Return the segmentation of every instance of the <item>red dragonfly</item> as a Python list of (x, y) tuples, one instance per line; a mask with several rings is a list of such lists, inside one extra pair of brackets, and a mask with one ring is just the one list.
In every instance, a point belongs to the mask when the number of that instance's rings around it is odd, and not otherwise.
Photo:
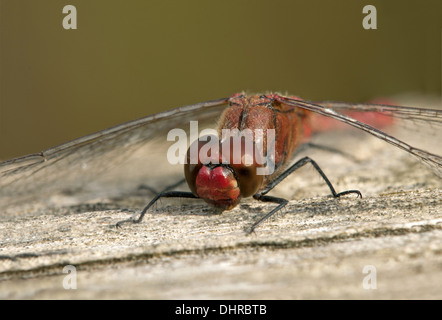
[[(80, 138), (42, 152), (0, 163), (0, 208), (7, 212), (8, 208), (38, 200), (49, 206), (55, 194), (73, 195), (80, 200), (90, 197), (122, 195), (122, 191), (143, 183), (160, 180), (169, 187), (157, 194), (143, 210), (138, 218), (121, 221), (116, 226), (126, 222), (140, 223), (150, 207), (162, 197), (200, 198), (222, 210), (232, 209), (243, 198), (252, 197), (260, 201), (277, 203), (276, 207), (253, 224), (247, 231), (252, 232), (258, 225), (285, 206), (289, 200), (266, 195), (280, 182), (297, 169), (310, 163), (322, 177), (334, 197), (351, 194), (363, 197), (358, 189), (336, 192), (332, 184), (314, 160), (306, 157), (291, 164), (295, 150), (314, 132), (324, 130), (328, 123), (319, 119), (333, 119), (367, 132), (415, 156), (433, 169), (438, 176), (442, 177), (442, 157), (414, 147), (378, 129), (392, 123), (392, 117), (416, 121), (437, 126), (442, 124), (442, 110), (395, 106), (379, 104), (351, 104), (340, 102), (311, 102), (295, 97), (290, 97), (274, 94), (248, 96), (242, 93), (230, 97), (178, 108), (130, 122)], [(274, 157), (267, 157), (267, 163), (272, 160), (275, 170), (267, 175), (257, 175), (256, 170), (260, 167), (252, 154), (253, 164), (237, 163), (223, 163), (222, 153), (218, 154), (220, 162), (214, 163), (201, 160), (193, 164), (189, 163), (189, 151), (184, 169), (186, 180), (191, 192), (173, 191), (169, 190), (181, 182), (173, 185), (160, 169), (163, 164), (151, 155), (156, 152), (165, 153), (157, 147), (164, 143), (164, 138), (171, 129), (184, 126), (191, 120), (197, 120), (202, 124), (220, 117), (218, 129), (220, 135), (223, 129), (264, 129), (275, 129)], [(206, 142), (200, 139), (194, 142), (198, 150), (204, 147)], [(142, 174), (142, 167), (153, 170), (147, 170)]]

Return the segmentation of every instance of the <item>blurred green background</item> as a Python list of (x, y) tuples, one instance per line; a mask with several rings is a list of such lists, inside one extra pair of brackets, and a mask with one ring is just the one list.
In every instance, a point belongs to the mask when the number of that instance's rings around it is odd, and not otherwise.
[[(0, 0), (0, 160), (40, 151), (74, 138), (123, 122), (182, 105), (225, 97), (239, 91), (256, 92), (278, 91), (314, 100), (334, 99), (355, 102), (407, 92), (441, 95), (442, 0), (411, 1), (400, 0), (368, 1), (351, 0), (271, 1), (192, 1), (141, 0), (115, 1)], [(376, 6), (378, 30), (362, 29), (362, 8), (368, 4)], [(77, 8), (78, 30), (64, 30), (62, 7), (69, 4)]]

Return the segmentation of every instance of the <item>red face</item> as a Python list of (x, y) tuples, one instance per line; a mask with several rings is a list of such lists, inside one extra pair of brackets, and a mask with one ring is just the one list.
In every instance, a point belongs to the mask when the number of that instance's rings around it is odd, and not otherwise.
[[(241, 144), (232, 143), (235, 138), (229, 137), (229, 142), (218, 142), (217, 148), (207, 149), (209, 142), (201, 138), (193, 143), (187, 153), (187, 161), (184, 167), (185, 176), (190, 189), (197, 196), (212, 205), (223, 210), (227, 210), (232, 208), (238, 204), (242, 197), (249, 197), (255, 194), (259, 189), (263, 182), (263, 175), (257, 175), (257, 168), (261, 166), (256, 160), (256, 156), (252, 148), (252, 153), (245, 147), (246, 143), (254, 143), (241, 138)], [(191, 150), (198, 152), (198, 158), (191, 158)], [(229, 147), (224, 148), (228, 151), (223, 154), (223, 146), (227, 143)], [(242, 150), (234, 150), (235, 147)], [(238, 153), (241, 157), (235, 157)]]

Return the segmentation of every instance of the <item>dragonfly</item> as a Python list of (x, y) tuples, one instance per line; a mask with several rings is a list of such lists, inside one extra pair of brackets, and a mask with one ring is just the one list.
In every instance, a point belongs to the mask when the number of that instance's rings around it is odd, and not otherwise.
[[(298, 169), (309, 164), (318, 172), (335, 198), (351, 194), (362, 197), (361, 191), (354, 189), (337, 192), (326, 175), (313, 159), (306, 157), (294, 162), (295, 150), (307, 140), (316, 131), (325, 130), (329, 119), (364, 131), (414, 156), (432, 169), (435, 174), (442, 178), (442, 156), (412, 146), (378, 128), (392, 123), (391, 119), (404, 119), (437, 127), (442, 124), (442, 110), (425, 108), (397, 106), (388, 104), (364, 103), (355, 104), (335, 101), (313, 102), (296, 97), (277, 94), (248, 95), (242, 92), (228, 97), (181, 107), (119, 125), (60, 145), (39, 153), (17, 158), (0, 163), (0, 208), (4, 213), (18, 208), (23, 211), (36, 209), (28, 204), (35, 202), (43, 203), (43, 207), (55, 204), (57, 195), (72, 196), (80, 202), (91, 197), (118, 196), (137, 185), (154, 182), (159, 191), (144, 208), (137, 219), (132, 218), (118, 222), (117, 227), (127, 223), (139, 223), (152, 206), (160, 199), (175, 197), (201, 199), (221, 210), (229, 210), (236, 206), (243, 198), (252, 197), (258, 201), (276, 203), (275, 207), (254, 223), (246, 232), (251, 233), (263, 222), (287, 205), (287, 199), (266, 195), (284, 179)], [(183, 182), (182, 171), (167, 163), (165, 155), (165, 138), (171, 129), (186, 128), (191, 120), (198, 121), (200, 127), (214, 127), (218, 121), (218, 133), (223, 129), (274, 129), (275, 138), (271, 155), (264, 150), (264, 163), (257, 164), (254, 154), (248, 155), (241, 149), (242, 160), (247, 155), (252, 158), (251, 164), (225, 162), (221, 153), (216, 155), (220, 161), (213, 164), (214, 157), (204, 162), (200, 159), (194, 164), (190, 163), (189, 150), (184, 168), (185, 176), (190, 192), (170, 190)], [(256, 175), (256, 169), (267, 167), (269, 163), (273, 164), (274, 170), (265, 174)], [(200, 139), (193, 142), (197, 150), (204, 148), (205, 142)], [(260, 139), (265, 141), (268, 137), (264, 134)], [(158, 155), (162, 156), (163, 161), (158, 161)], [(323, 123), (319, 119), (327, 119)]]

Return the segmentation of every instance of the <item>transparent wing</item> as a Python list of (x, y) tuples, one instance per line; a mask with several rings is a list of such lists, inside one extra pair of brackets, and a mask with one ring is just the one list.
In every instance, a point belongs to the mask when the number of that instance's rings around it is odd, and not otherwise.
[(158, 190), (182, 178), (182, 165), (169, 165), (166, 156), (168, 147), (175, 142), (167, 142), (167, 133), (174, 128), (180, 128), (188, 132), (190, 120), (198, 120), (201, 128), (205, 124), (214, 126), (219, 116), (224, 109), (227, 99), (220, 99), (175, 109), (129, 122), (74, 140), (39, 153), (14, 159), (0, 163), (0, 211), (10, 206), (35, 201), (49, 204), (54, 195), (61, 194), (83, 200), (96, 197), (120, 195), (130, 189), (136, 189), (139, 184), (151, 185)]
[[(440, 134), (442, 123), (442, 110), (422, 108), (395, 106), (379, 104), (352, 104), (341, 102), (311, 102), (299, 99), (286, 97), (279, 97), (280, 102), (291, 106), (298, 107), (308, 110), (320, 115), (340, 121), (351, 126), (364, 131), (413, 155), (428, 166), (440, 177), (442, 177), (442, 157), (438, 155), (434, 152), (430, 152), (414, 146), (393, 136), (370, 125), (357, 120), (342, 113), (351, 111), (362, 112), (378, 112), (391, 117), (406, 121), (412, 122), (414, 126), (410, 126), (408, 130), (414, 130), (418, 131), (419, 126), (425, 129), (431, 128), (432, 133)], [(440, 140), (435, 136), (431, 139), (435, 139), (433, 144), (438, 145)]]
[(347, 112), (351, 111), (360, 112), (380, 112), (384, 115), (390, 117), (421, 124), (438, 126), (438, 127), (442, 126), (442, 110), (424, 108), (400, 106), (381, 104), (353, 104), (336, 101), (324, 101), (320, 102), (314, 102), (314, 104), (320, 105), (326, 108), (341, 112)]

